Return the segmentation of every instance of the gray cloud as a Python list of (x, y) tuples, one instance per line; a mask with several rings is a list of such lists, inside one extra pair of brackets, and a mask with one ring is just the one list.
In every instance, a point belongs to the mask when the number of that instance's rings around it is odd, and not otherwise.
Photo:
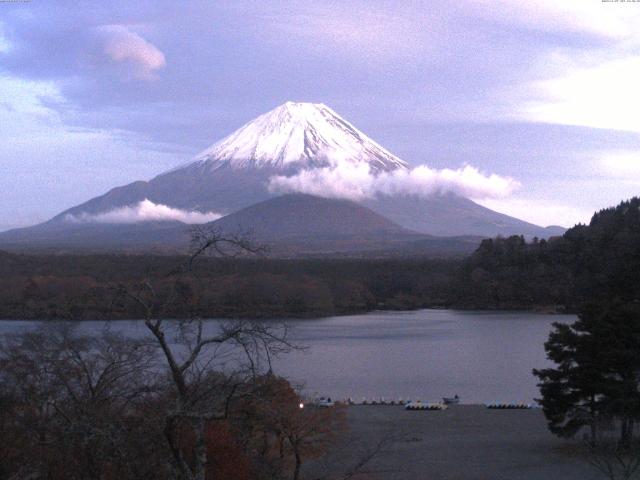
[[(356, 123), (371, 121), (377, 117), (407, 122), (488, 120), (509, 106), (500, 96), (501, 87), (536, 78), (535, 66), (552, 47), (574, 45), (579, 48), (597, 38), (589, 33), (546, 36), (526, 26), (508, 25), (488, 29), (486, 21), (478, 21), (476, 10), (427, 2), (413, 7), (354, 1), (344, 4), (321, 4), (295, 1), (281, 7), (254, 2), (235, 2), (231, 4), (191, 3), (187, 13), (183, 4), (161, 0), (156, 3), (116, 1), (88, 11), (66, 2), (22, 7), (30, 15), (11, 15), (9, 38), (16, 48), (2, 56), (2, 67), (13, 75), (56, 80), (66, 101), (56, 106), (70, 125), (130, 130), (160, 141), (177, 141), (196, 150), (232, 131), (233, 127), (287, 100), (322, 101)], [(157, 82), (131, 82), (104, 53), (104, 44), (94, 33), (105, 25), (124, 25), (170, 59)]]

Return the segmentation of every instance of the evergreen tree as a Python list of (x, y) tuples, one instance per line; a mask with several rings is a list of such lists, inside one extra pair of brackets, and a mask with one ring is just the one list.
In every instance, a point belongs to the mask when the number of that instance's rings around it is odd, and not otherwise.
[(598, 352), (591, 337), (581, 333), (580, 320), (572, 325), (554, 323), (554, 329), (545, 345), (548, 358), (557, 364), (556, 368), (534, 370), (534, 375), (538, 376), (541, 382), (539, 385), (542, 397), (540, 401), (550, 429), (554, 434), (564, 437), (572, 437), (584, 426), (590, 426), (592, 442), (597, 438), (597, 427), (602, 410), (601, 386), (603, 382), (604, 373), (599, 367)]
[(631, 442), (634, 422), (640, 417), (639, 375), (640, 371), (640, 310), (636, 304), (625, 303), (605, 306), (593, 305), (584, 308), (577, 321), (570, 325), (556, 323), (545, 346), (549, 359), (556, 363), (556, 367), (533, 371), (540, 378), (541, 403), (551, 431), (559, 436), (572, 437), (584, 426), (589, 426), (593, 443), (597, 440), (598, 424), (605, 420), (617, 420), (620, 425), (620, 440), (623, 445)]

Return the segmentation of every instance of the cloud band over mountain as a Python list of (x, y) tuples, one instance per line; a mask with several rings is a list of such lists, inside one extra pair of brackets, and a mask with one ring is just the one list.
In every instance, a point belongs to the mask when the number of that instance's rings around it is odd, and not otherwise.
[(280, 193), (296, 192), (332, 198), (343, 198), (353, 200), (360, 200), (383, 196), (412, 195), (424, 197), (440, 193), (452, 193), (475, 199), (504, 198), (520, 187), (520, 183), (515, 179), (494, 174), (486, 175), (473, 166), (467, 165), (458, 169), (433, 169), (425, 165), (421, 165), (412, 169), (401, 169), (374, 174), (367, 164), (342, 163), (332, 167), (305, 169), (292, 176), (277, 175), (270, 178), (269, 185), (270, 191)]
[(190, 211), (174, 208), (162, 204), (158, 204), (146, 199), (134, 205), (117, 208), (106, 212), (95, 214), (90, 214), (84, 213), (77, 215), (68, 214), (65, 218), (67, 221), (77, 223), (102, 223), (129, 224), (150, 221), (178, 221), (189, 224), (197, 224), (209, 222), (216, 220), (223, 215), (213, 212), (208, 212), (204, 213), (196, 211)]

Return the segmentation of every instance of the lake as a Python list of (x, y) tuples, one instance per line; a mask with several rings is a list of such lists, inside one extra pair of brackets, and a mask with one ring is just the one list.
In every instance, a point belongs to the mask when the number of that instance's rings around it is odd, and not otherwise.
[[(357, 401), (382, 397), (386, 400), (406, 398), (436, 401), (445, 396), (459, 395), (464, 403), (484, 403), (496, 401), (530, 402), (539, 395), (531, 369), (548, 366), (543, 346), (553, 322), (571, 323), (576, 318), (571, 315), (552, 315), (527, 312), (502, 312), (435, 310), (420, 310), (407, 312), (375, 312), (359, 315), (289, 321), (294, 341), (308, 349), (297, 351), (275, 361), (274, 371), (304, 386), (308, 395), (327, 395), (340, 399), (350, 397)], [(122, 329), (136, 336), (146, 333), (142, 324), (134, 321), (112, 322), (112, 328)], [(24, 330), (34, 326), (36, 322), (0, 321), (0, 333)], [(83, 329), (100, 330), (105, 322), (83, 322)]]

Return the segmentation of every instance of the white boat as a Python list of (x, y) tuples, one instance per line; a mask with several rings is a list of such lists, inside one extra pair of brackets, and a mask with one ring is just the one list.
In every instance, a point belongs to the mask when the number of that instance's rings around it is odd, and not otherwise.
[(443, 403), (447, 405), (454, 405), (459, 404), (460, 400), (459, 396), (457, 394), (453, 397), (443, 397)]
[(314, 405), (317, 407), (322, 408), (326, 408), (333, 407), (335, 404), (330, 397), (320, 397), (314, 400)]

